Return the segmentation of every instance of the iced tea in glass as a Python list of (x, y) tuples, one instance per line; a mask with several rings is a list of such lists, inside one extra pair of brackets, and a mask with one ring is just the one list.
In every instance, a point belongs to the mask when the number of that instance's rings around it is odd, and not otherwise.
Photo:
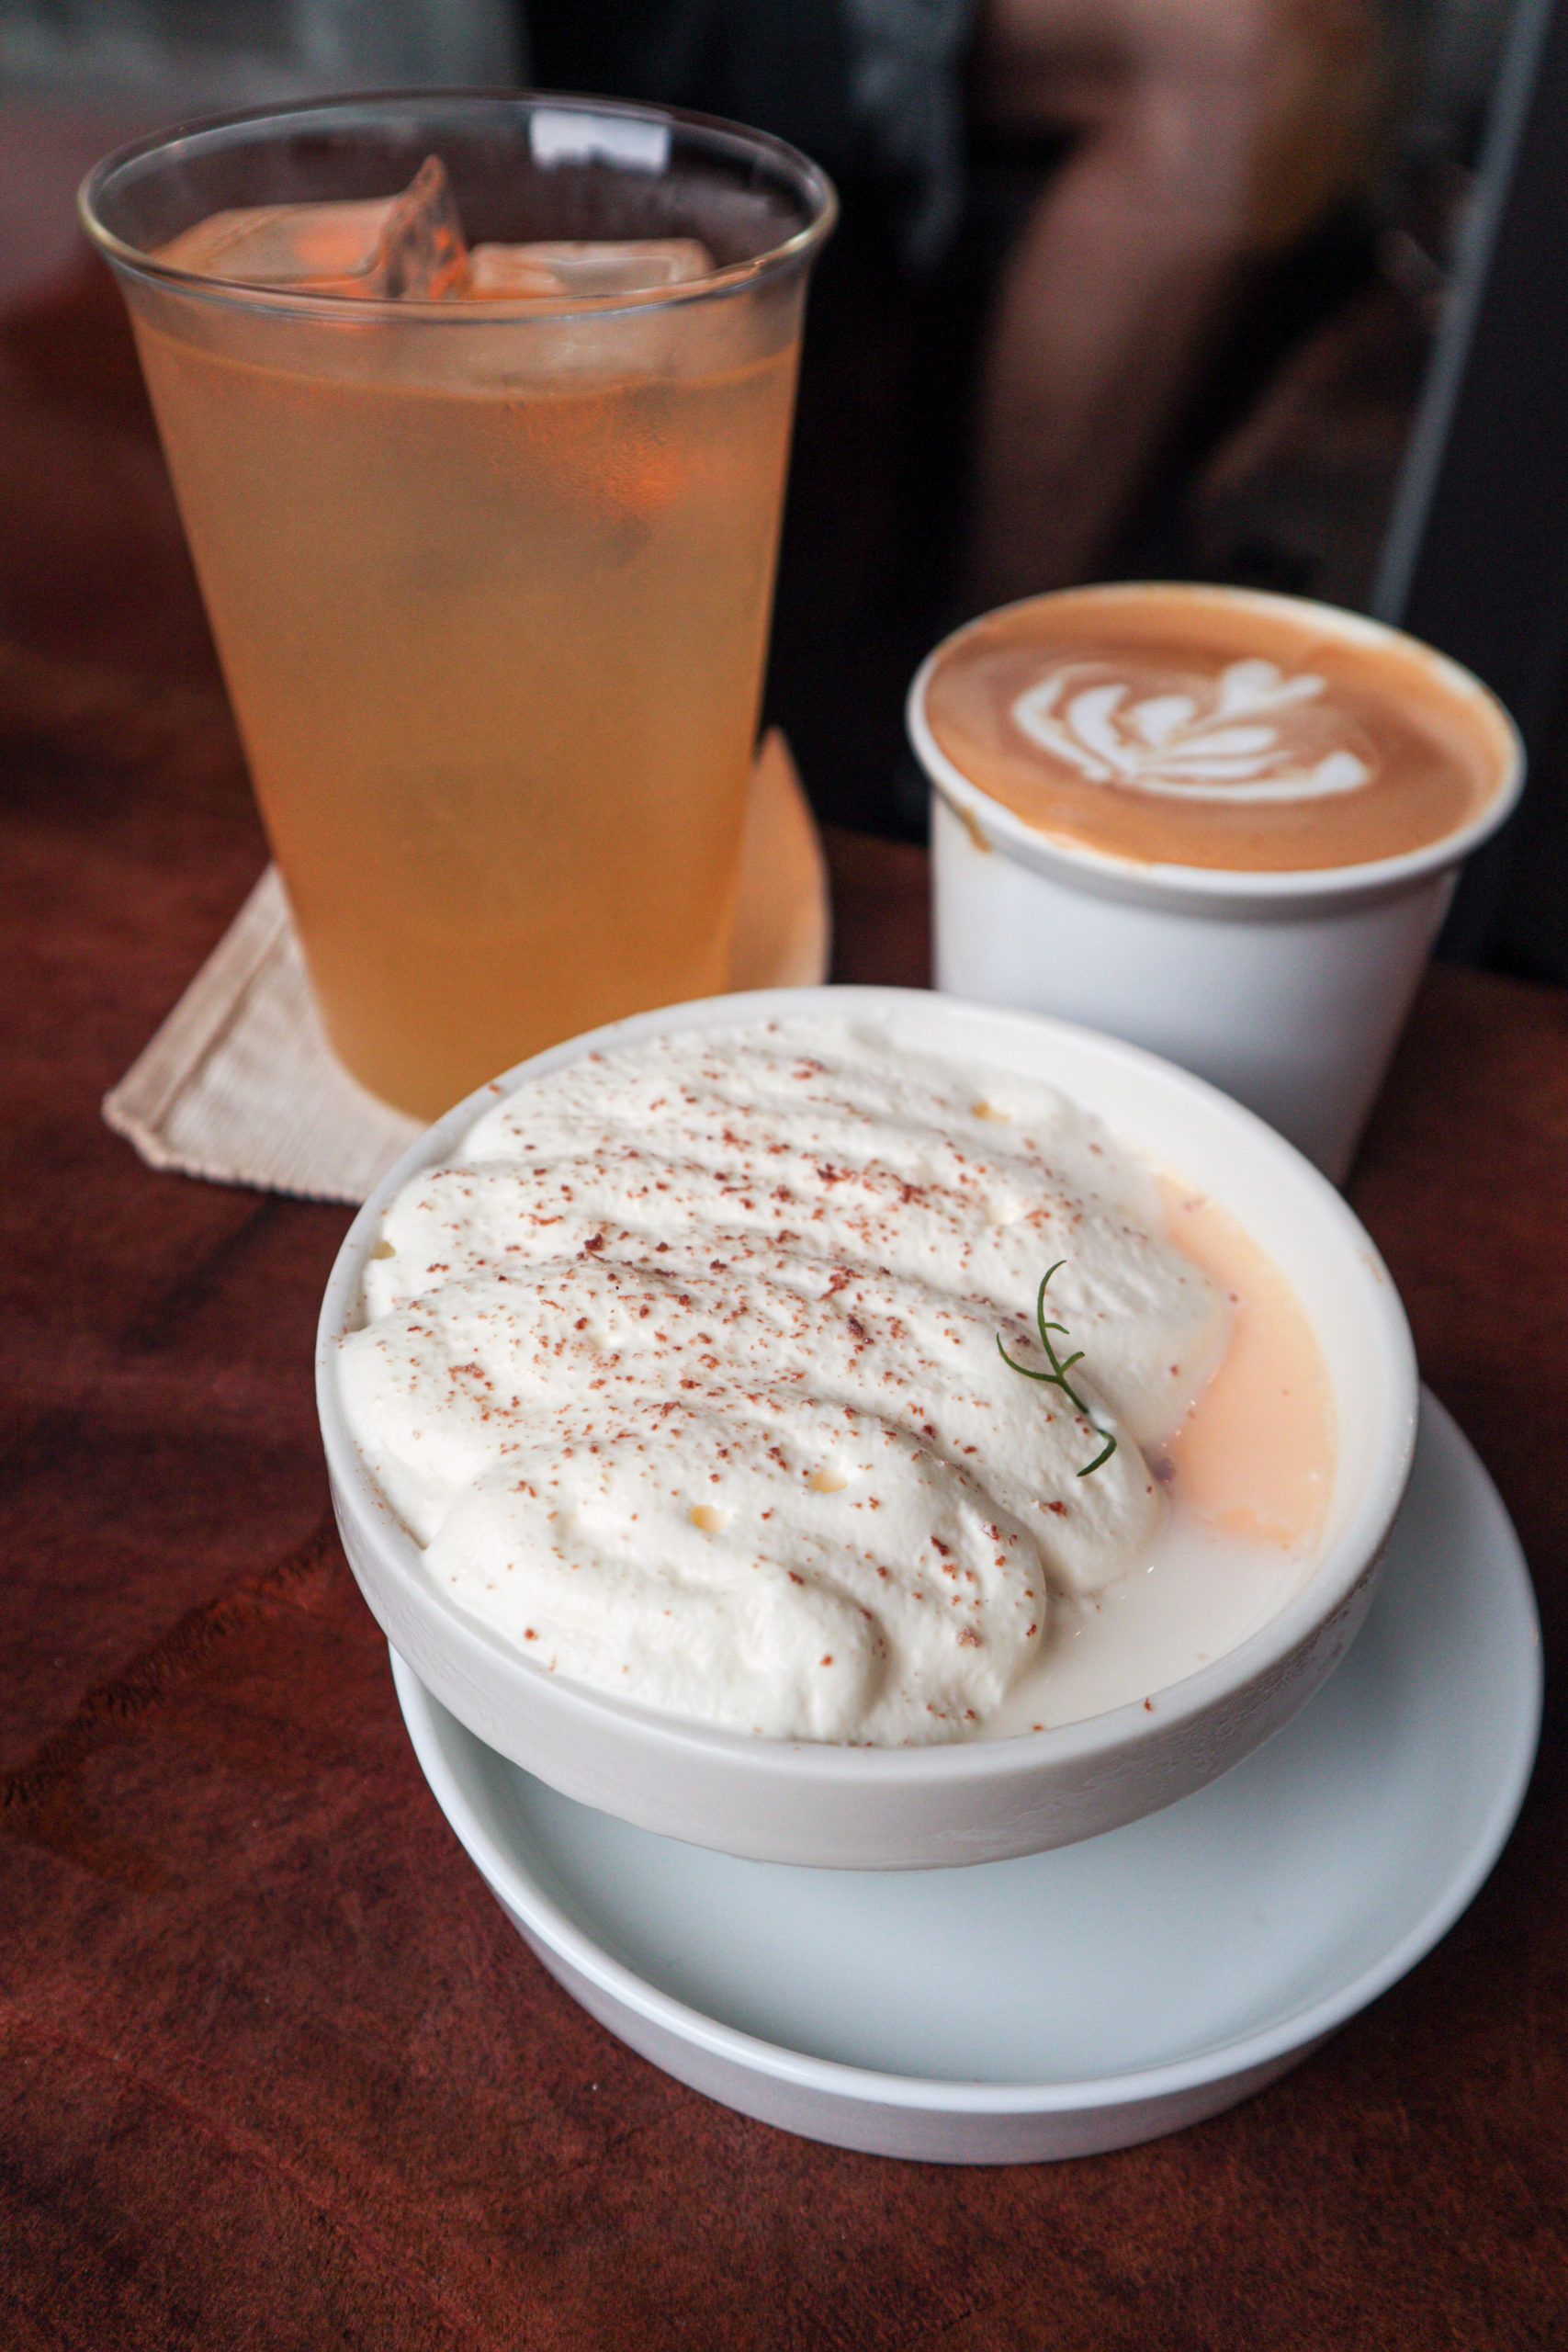
[(529, 1052), (605, 1020), (725, 986), (744, 797), (758, 715), (807, 273), (834, 211), (830, 187), (804, 157), (763, 136), (666, 111), (586, 101), (439, 95), (296, 106), (143, 142), (98, 167), (83, 192), (87, 223), (119, 276), (255, 788), (331, 1043), (352, 1073), (386, 1101), (427, 1116)]

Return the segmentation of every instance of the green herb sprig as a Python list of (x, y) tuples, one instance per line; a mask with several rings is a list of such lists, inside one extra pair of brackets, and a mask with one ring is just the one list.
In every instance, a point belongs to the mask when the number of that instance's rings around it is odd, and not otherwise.
[(1041, 1372), (1018, 1362), (1007, 1352), (1000, 1332), (997, 1336), (997, 1349), (1010, 1367), (1028, 1379), (1057, 1386), (1075, 1407), (1107, 1441), (1096, 1457), (1076, 1474), (1080, 1478), (1092, 1474), (1113, 1455), (1118, 1446), (1115, 1436), (1100, 1429), (1085, 1401), (1069, 1384), (1066, 1374), (1084, 1355), (1080, 1348), (1064, 1360), (1058, 1359), (1050, 1335), (1055, 1332), (1067, 1338), (1066, 1329), (1060, 1321), (1047, 1321), (1044, 1312), (1047, 1285), (1066, 1261), (1058, 1261), (1049, 1268), (1040, 1283), (1034, 1311), (1042, 1346), (1050, 1369)]

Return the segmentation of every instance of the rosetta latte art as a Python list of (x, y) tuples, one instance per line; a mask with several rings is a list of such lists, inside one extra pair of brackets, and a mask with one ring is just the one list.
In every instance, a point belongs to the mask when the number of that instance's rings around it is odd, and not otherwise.
[(1233, 662), (1215, 677), (1147, 674), (1135, 685), (1106, 662), (1075, 661), (1055, 670), (1011, 705), (1011, 719), (1030, 741), (1091, 781), (1183, 799), (1264, 802), (1316, 798), (1357, 790), (1372, 782), (1372, 763), (1346, 740), (1361, 732), (1321, 701), (1326, 681), (1314, 673), (1287, 675), (1267, 659)]

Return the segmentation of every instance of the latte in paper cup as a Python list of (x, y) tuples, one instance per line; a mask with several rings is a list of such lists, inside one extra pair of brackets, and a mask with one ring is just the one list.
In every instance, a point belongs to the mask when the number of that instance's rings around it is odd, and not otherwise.
[(1416, 640), (1361, 616), (1309, 602), (1241, 590), (1164, 582), (1063, 590), (987, 614), (943, 641), (918, 673), (908, 701), (910, 736), (932, 786), (935, 980), (944, 992), (1053, 1013), (1103, 1029), (1177, 1060), (1265, 1116), (1337, 1182), (1349, 1165), (1466, 854), (1506, 819), (1523, 785), (1524, 752), (1509, 715), (1473, 676)]

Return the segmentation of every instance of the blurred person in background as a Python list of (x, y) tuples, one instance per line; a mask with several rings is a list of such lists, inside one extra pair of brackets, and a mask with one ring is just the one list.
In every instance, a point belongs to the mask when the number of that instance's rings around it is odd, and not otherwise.
[(980, 123), (1014, 129), (1067, 128), (1072, 148), (1029, 210), (1003, 267), (987, 332), (978, 406), (970, 584), (983, 605), (1090, 577), (1105, 558), (1220, 333), (1265, 266), (1293, 249), (1369, 180), (1393, 118), (1407, 60), (1374, 0), (986, 0), (976, 49), (975, 110)]

